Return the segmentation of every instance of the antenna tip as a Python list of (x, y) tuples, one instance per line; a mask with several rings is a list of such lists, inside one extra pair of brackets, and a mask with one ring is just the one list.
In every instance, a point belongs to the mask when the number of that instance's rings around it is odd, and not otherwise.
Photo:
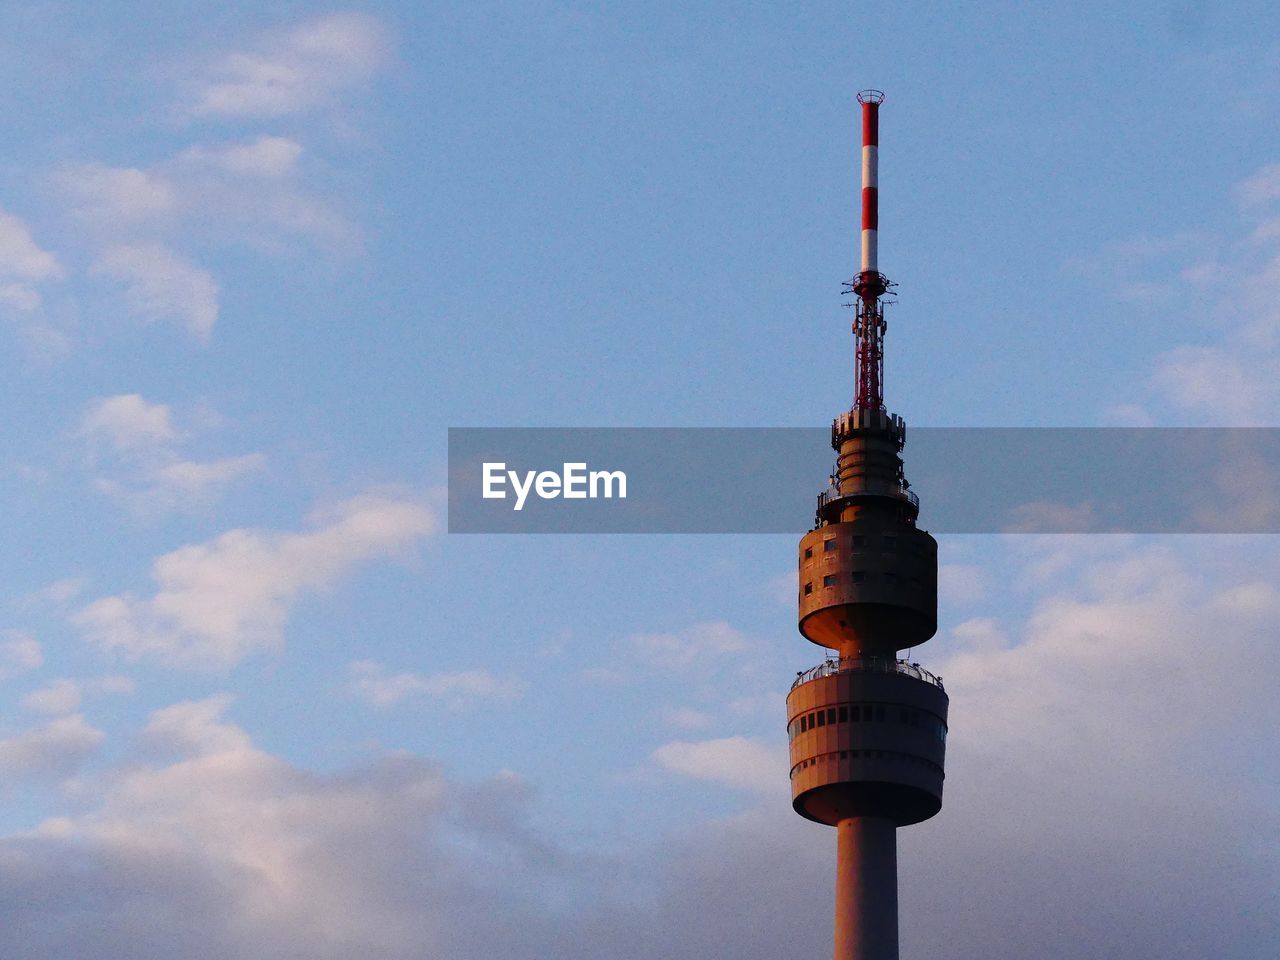
[(860, 104), (873, 104), (878, 105), (883, 102), (885, 96), (883, 92), (877, 89), (865, 89), (858, 92), (857, 99)]

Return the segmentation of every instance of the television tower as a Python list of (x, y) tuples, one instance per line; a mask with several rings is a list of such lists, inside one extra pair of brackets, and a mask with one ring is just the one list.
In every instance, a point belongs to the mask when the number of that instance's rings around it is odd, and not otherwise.
[(829, 489), (819, 494), (814, 528), (799, 543), (799, 633), (833, 653), (822, 664), (798, 675), (787, 697), (793, 807), (801, 816), (837, 828), (834, 960), (898, 960), (896, 829), (931, 818), (941, 807), (948, 698), (939, 678), (897, 654), (926, 642), (937, 630), (937, 541), (916, 526), (920, 503), (905, 479), (901, 454), (905, 439), (905, 422), (886, 411), (883, 399), (884, 296), (893, 286), (878, 269), (878, 119), (883, 93), (867, 89), (859, 93), (863, 129), (861, 270), (846, 286), (855, 299), (855, 392), (853, 408), (834, 419), (831, 438), (839, 459)]

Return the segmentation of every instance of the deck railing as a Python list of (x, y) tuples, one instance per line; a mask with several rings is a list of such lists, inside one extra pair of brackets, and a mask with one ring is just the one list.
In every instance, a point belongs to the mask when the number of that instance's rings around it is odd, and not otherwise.
[(934, 685), (943, 690), (942, 679), (915, 663), (904, 660), (870, 657), (872, 658), (832, 658), (806, 671), (798, 673), (791, 689), (809, 681), (843, 672), (867, 672), (904, 674)]

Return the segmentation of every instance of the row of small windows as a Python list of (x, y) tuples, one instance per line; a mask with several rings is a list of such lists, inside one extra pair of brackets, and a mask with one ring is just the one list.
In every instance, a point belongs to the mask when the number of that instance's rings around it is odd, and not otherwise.
[[(899, 538), (895, 535), (888, 535), (878, 538), (869, 538), (864, 535), (855, 535), (850, 538), (849, 544), (851, 549), (856, 550), (867, 549), (869, 540), (879, 540), (879, 547), (883, 550), (897, 550)], [(831, 553), (838, 551), (838, 540), (834, 537), (823, 539), (822, 546), (822, 553)], [(933, 545), (927, 541), (915, 541), (921, 545), (917, 552), (928, 555), (934, 552)], [(804, 551), (804, 559), (813, 559), (814, 547), (806, 547)]]
[(941, 773), (941, 769), (937, 764), (916, 755), (892, 751), (870, 750), (849, 750), (829, 753), (805, 760), (795, 765), (790, 772), (790, 777), (794, 778), (800, 771), (817, 765), (822, 762), (832, 762), (836, 760), (857, 759), (872, 759), (904, 762), (919, 766), (927, 766)]
[(810, 712), (796, 718), (788, 726), (789, 741), (810, 730), (839, 723), (882, 722), (897, 722), (904, 725), (924, 729), (940, 740), (945, 740), (946, 727), (942, 720), (931, 713), (907, 707), (890, 706), (883, 704), (848, 704), (837, 707), (830, 707)]
[[(924, 583), (917, 577), (902, 577), (890, 572), (880, 573), (865, 571), (853, 571), (850, 575), (850, 582), (857, 583), (866, 583), (875, 582), (878, 578), (883, 580), (884, 584), (891, 587), (906, 586), (916, 589), (923, 589)], [(840, 577), (837, 573), (823, 576), (822, 587), (831, 587), (837, 585), (840, 581)], [(812, 595), (814, 582), (806, 582), (803, 587), (803, 595)]]

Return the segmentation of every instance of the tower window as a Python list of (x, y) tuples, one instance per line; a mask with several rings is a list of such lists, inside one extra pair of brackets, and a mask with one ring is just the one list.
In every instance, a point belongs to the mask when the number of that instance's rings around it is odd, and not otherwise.
[(897, 536), (885, 536), (883, 539), (884, 548), (888, 550), (896, 550), (897, 546)]
[(864, 547), (866, 542), (866, 536), (856, 535), (852, 537), (852, 548), (857, 549)]
[(885, 719), (885, 709), (883, 705), (875, 707), (875, 720), (882, 723)]
[(843, 723), (848, 721), (849, 715), (849, 710), (847, 706), (841, 706), (839, 709), (839, 722)]
[(852, 582), (857, 583), (861, 583), (865, 581), (866, 577), (865, 572), (861, 571), (854, 571), (851, 575)]
[(811, 595), (813, 587), (812, 582), (804, 583), (804, 595)]
[(813, 555), (813, 551), (812, 548), (806, 548), (804, 552), (804, 559), (811, 559)]
[(825, 553), (834, 552), (837, 548), (835, 539), (825, 539), (823, 542), (823, 549)]
[(825, 725), (826, 720), (825, 711), (817, 711), (817, 726), (821, 727)]
[(858, 705), (854, 705), (850, 708), (851, 714), (851, 720), (854, 722), (861, 722), (860, 708)]
[(828, 708), (827, 712), (827, 724), (835, 724), (837, 721), (837, 712), (835, 708)]
[(835, 575), (826, 575), (823, 579), (823, 587), (829, 587), (835, 584), (837, 579)]

